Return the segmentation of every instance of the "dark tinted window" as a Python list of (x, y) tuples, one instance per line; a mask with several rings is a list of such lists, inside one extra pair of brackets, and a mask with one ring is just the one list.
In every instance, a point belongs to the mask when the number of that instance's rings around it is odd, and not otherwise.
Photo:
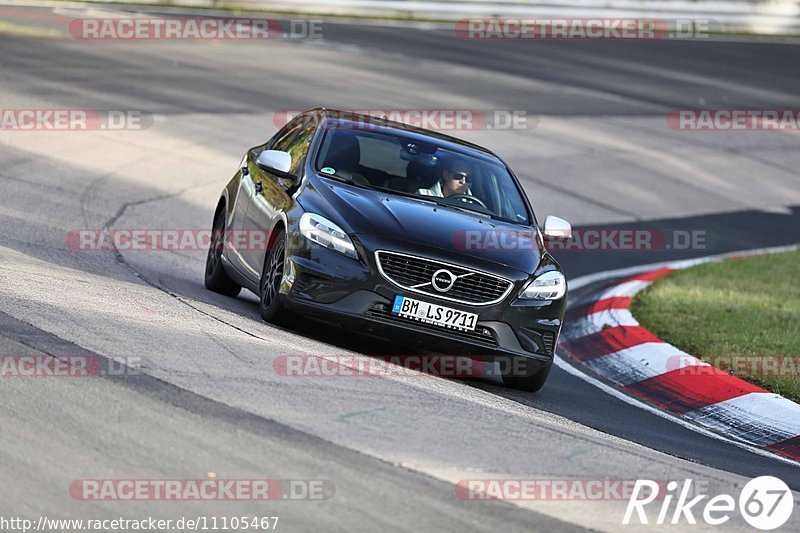
[(290, 126), (283, 131), (278, 133), (280, 136), (274, 141), (270, 148), (271, 149), (276, 150), (287, 151), (287, 148), (301, 128), (301, 124), (297, 124), (293, 126)]
[(292, 164), (290, 170), (292, 174), (300, 175), (302, 172), (302, 166), (306, 159), (316, 129), (315, 125), (311, 124), (302, 129), (298, 129), (285, 147), (286, 148), (275, 148), (289, 152), (292, 158)]
[(390, 130), (375, 128), (343, 128), (326, 130), (316, 163), (316, 169), (321, 175), (340, 179), (360, 186), (377, 188), (436, 201), (517, 223), (528, 224), (530, 219), (522, 194), (506, 167), (494, 157), (462, 150), (451, 144), (439, 143), (434, 139), (412, 135), (406, 136)]

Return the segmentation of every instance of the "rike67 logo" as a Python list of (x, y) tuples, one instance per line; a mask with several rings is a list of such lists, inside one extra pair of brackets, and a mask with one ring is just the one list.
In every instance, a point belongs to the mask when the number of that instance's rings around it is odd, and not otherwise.
[[(784, 525), (791, 517), (794, 504), (792, 492), (783, 480), (770, 476), (761, 476), (750, 481), (744, 486), (737, 499), (727, 493), (710, 497), (706, 494), (697, 494), (692, 485), (692, 480), (686, 479), (681, 486), (676, 480), (666, 484), (666, 495), (659, 488), (663, 488), (663, 484), (650, 480), (637, 480), (630, 498), (622, 523), (626, 525), (634, 523), (663, 525), (668, 524), (697, 524), (699, 519), (709, 525), (716, 526), (725, 524), (738, 512), (749, 525), (760, 530), (774, 530)], [(657, 515), (653, 521), (653, 513), (657, 509)]]

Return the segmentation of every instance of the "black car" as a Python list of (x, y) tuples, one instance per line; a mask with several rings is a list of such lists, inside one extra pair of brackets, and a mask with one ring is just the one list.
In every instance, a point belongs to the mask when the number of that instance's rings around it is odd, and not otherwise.
[(210, 290), (235, 297), (243, 286), (260, 296), (260, 315), (268, 321), (289, 326), (298, 314), (334, 322), (350, 329), (416, 344), (427, 351), (500, 360), (505, 384), (528, 390), (540, 390), (549, 373), (566, 306), (566, 281), (555, 259), (546, 251), (544, 238), (569, 238), (570, 224), (555, 217), (547, 217), (541, 232), (529, 202), (515, 176), (501, 159), (485, 148), (442, 134), (370, 116), (316, 108), (295, 118), (264, 144), (250, 149), (222, 194), (214, 215), (212, 244), (207, 259), (205, 285)]

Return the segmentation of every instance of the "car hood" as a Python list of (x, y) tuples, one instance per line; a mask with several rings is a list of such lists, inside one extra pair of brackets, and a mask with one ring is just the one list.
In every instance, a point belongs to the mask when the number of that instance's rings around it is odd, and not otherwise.
[(298, 199), (305, 210), (316, 212), (332, 220), (349, 233), (384, 237), (389, 241), (394, 240), (415, 243), (425, 247), (433, 247), (504, 265), (530, 274), (534, 272), (539, 264), (542, 252), (535, 228), (501, 222), (453, 208), (444, 207), (433, 203), (341, 183), (334, 180), (320, 178), (311, 183)]

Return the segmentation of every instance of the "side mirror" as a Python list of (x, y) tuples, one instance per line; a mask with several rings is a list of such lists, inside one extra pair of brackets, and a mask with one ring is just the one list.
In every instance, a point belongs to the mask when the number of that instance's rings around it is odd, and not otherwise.
[(276, 172), (285, 175), (289, 178), (289, 171), (291, 167), (292, 160), (291, 156), (288, 152), (276, 150), (264, 150), (257, 156), (256, 164), (263, 170)]
[(548, 215), (545, 219), (543, 227), (543, 234), (545, 238), (552, 239), (564, 239), (562, 240), (570, 239), (572, 235), (572, 228), (569, 222), (559, 217)]

